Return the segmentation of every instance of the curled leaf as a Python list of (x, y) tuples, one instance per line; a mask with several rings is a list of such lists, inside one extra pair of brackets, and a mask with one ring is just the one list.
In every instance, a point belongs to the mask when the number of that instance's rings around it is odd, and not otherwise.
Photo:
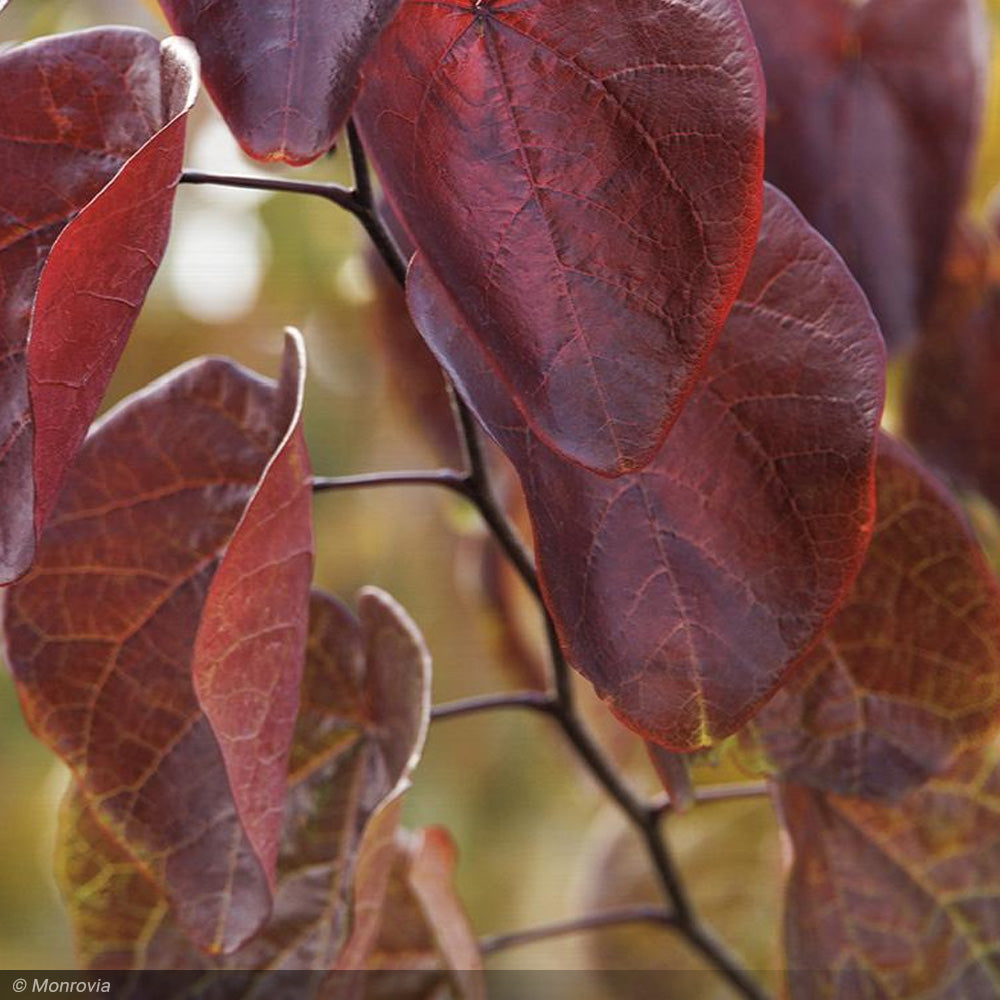
[[(301, 346), (290, 336), (284, 383), (280, 388), (226, 361), (205, 359), (183, 367), (115, 409), (85, 442), (43, 536), (35, 568), (7, 591), (3, 609), (6, 652), (30, 726), (69, 765), (90, 809), (167, 898), (178, 922), (199, 947), (231, 952), (258, 929), (270, 913), (271, 824), (284, 805), (284, 788), (273, 785), (273, 768), (287, 759), (291, 732), (286, 723), (304, 653), (298, 618), (306, 619), (311, 549), (307, 487), (311, 480), (299, 426)], [(210, 701), (211, 719), (196, 697), (194, 678), (229, 669), (222, 642), (249, 614), (283, 629), (274, 646), (254, 642), (246, 649), (248, 684)], [(285, 519), (269, 545), (250, 552), (246, 543), (275, 510), (284, 510)], [(227, 745), (229, 713), (245, 710), (252, 725), (238, 754)], [(277, 711), (259, 710), (261, 691), (275, 692)], [(250, 778), (264, 780), (260, 788), (247, 787)], [(209, 633), (198, 635), (204, 614)], [(245, 766), (256, 755), (258, 768)]]
[(754, 720), (753, 730), (771, 764), (783, 779), (840, 794), (894, 800), (941, 769), (965, 746), (981, 744), (1000, 724), (1000, 589), (956, 502), (905, 447), (882, 435), (877, 466), (877, 520), (871, 544), (851, 594), (804, 664)]
[(768, 107), (766, 177), (795, 201), (808, 220), (836, 246), (869, 296), (890, 348), (905, 347), (918, 331), (935, 289), (951, 229), (968, 189), (983, 110), (989, 31), (980, 0), (746, 0), (745, 5), (761, 55), (767, 82)]
[(569, 661), (591, 682), (615, 714), (646, 739), (678, 750), (694, 750), (737, 730), (776, 689), (805, 654), (843, 599), (861, 563), (872, 525), (874, 445), (882, 404), (884, 360), (880, 335), (862, 294), (834, 251), (810, 229), (786, 198), (770, 190), (755, 259), (707, 370), (663, 447), (649, 468), (609, 481), (556, 456), (535, 438), (489, 371), (448, 292), (417, 255), (409, 276), (409, 305), (420, 330), (437, 338), (462, 366), (463, 384), (476, 386), (468, 401), (517, 467), (527, 496), (543, 590)]
[[(434, 3), (406, 0), (374, 51), (358, 108), (359, 122), (391, 203), (440, 281), (491, 371), (536, 434), (574, 462), (614, 477), (650, 462), (702, 369), (750, 261), (761, 208), (763, 99), (758, 63), (740, 6), (735, 0), (633, 0), (608, 4), (581, 0), (552, 0)], [(478, 394), (446, 340), (427, 327), (422, 332), (443, 366), (469, 397)]]
[(361, 65), (400, 0), (229, 0), (160, 0), (160, 6), (176, 32), (192, 39), (204, 61), (204, 75), (207, 88), (242, 147), (251, 156), (260, 160), (280, 160), (292, 165), (305, 165), (327, 152), (349, 116), (359, 85)]
[(36, 540), (75, 453), (92, 421), (166, 247), (175, 188), (181, 171), (187, 114), (195, 96), (197, 69), (191, 48), (177, 38), (160, 43), (142, 31), (111, 27), (44, 39), (0, 53), (5, 99), (0, 106), (0, 170), (5, 182), (0, 218), (0, 350), (5, 360), (0, 377), (0, 486), (5, 500), (0, 516), (0, 584), (19, 577), (30, 565)]

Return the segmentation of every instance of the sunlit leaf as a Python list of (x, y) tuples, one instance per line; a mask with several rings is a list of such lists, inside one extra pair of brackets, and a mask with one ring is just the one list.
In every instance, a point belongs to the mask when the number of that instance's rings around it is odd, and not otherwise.
[(0, 218), (0, 406), (0, 584), (16, 578), (30, 566), (36, 539), (76, 450), (97, 410), (165, 249), (175, 188), (181, 170), (187, 114), (193, 100), (197, 73), (193, 53), (176, 38), (161, 44), (144, 32), (116, 27), (47, 38), (0, 53), (4, 98), (0, 105), (0, 176), (4, 177)]
[(836, 610), (859, 569), (873, 519), (873, 464), (884, 377), (882, 340), (863, 296), (837, 256), (809, 227), (784, 197), (770, 191), (755, 260), (707, 371), (655, 461), (647, 470), (609, 481), (556, 457), (525, 429), (445, 291), (418, 255), (409, 274), (409, 301), (418, 326), (438, 339), (463, 367), (463, 385), (477, 385), (470, 402), (517, 467), (527, 495), (545, 598), (570, 661), (588, 679), (623, 722), (648, 739), (684, 751), (711, 743), (735, 731), (782, 682)]
[[(359, 598), (359, 620), (333, 598), (317, 593), (312, 597), (308, 654), (288, 782), (288, 807), (285, 815), (273, 917), (261, 931), (231, 956), (210, 957), (195, 949), (172, 917), (165, 899), (111, 835), (99, 826), (77, 790), (68, 795), (62, 815), (60, 880), (71, 911), (80, 961), (87, 969), (271, 969), (328, 970), (340, 959), (351, 934), (365, 938), (360, 957), (365, 959), (378, 934), (382, 905), (391, 870), (401, 794), (423, 746), (429, 713), (429, 657), (417, 630), (397, 604), (380, 592), (366, 589)], [(359, 933), (359, 908), (371, 894), (378, 899), (373, 928)], [(389, 854), (380, 853), (380, 843), (389, 845)]]
[(744, 2), (764, 63), (768, 98), (766, 177), (793, 198), (810, 222), (833, 242), (867, 292), (890, 347), (902, 347), (916, 334), (934, 289), (951, 228), (969, 186), (984, 99), (988, 27), (978, 0), (748, 0)]
[(873, 540), (851, 595), (804, 664), (755, 719), (752, 727), (773, 767), (784, 779), (847, 795), (894, 799), (942, 769), (962, 746), (980, 744), (1000, 723), (1000, 590), (956, 502), (904, 446), (882, 436), (876, 475), (878, 512)]
[(781, 788), (781, 809), (794, 854), (787, 890), (785, 932), (791, 1000), (854, 1000), (863, 997), (915, 1000), (992, 1000), (1000, 989), (1000, 777), (995, 750), (966, 752), (943, 774), (892, 806), (859, 799), (831, 796), (793, 784)]
[[(186, 933), (208, 950), (231, 951), (257, 930), (270, 913), (271, 814), (281, 814), (285, 790), (273, 786), (273, 769), (287, 759), (291, 735), (287, 717), (304, 654), (298, 619), (306, 617), (310, 555), (309, 501), (302, 491), (312, 482), (301, 441), (301, 346), (290, 336), (283, 384), (278, 387), (224, 360), (192, 362), (119, 406), (86, 441), (43, 536), (34, 569), (5, 593), (4, 622), (7, 655), (29, 724), (68, 764), (98, 819), (163, 890)], [(222, 645), (233, 623), (245, 622), (252, 609), (263, 628), (281, 627), (273, 647), (255, 641), (244, 647), (248, 684), (216, 698), (210, 690), (212, 672), (232, 669)], [(248, 746), (238, 751), (229, 746), (231, 714), (240, 698), (246, 713)], [(284, 520), (268, 546), (248, 551), (247, 541), (279, 511)], [(196, 697), (193, 674), (208, 684), (210, 709), (222, 728), (218, 736)], [(274, 690), (277, 710), (261, 707), (261, 692)], [(198, 633), (203, 613), (207, 613), (208, 633)], [(258, 756), (256, 773), (247, 761)]]
[(193, 40), (203, 60), (205, 84), (246, 153), (260, 160), (280, 160), (293, 165), (308, 164), (329, 150), (348, 117), (358, 89), (361, 66), (384, 24), (388, 21), (400, 0), (227, 0), (160, 0), (160, 6), (176, 32)]
[[(434, 3), (407, 0), (373, 52), (359, 106), (359, 121), (389, 198), (481, 350), (491, 372), (538, 435), (575, 462), (615, 476), (649, 463), (679, 412), (710, 350), (750, 261), (761, 205), (763, 103), (759, 67), (740, 6), (735, 0), (630, 1), (553, 0)], [(446, 341), (425, 327), (423, 334), (446, 370), (472, 398), (478, 390)]]

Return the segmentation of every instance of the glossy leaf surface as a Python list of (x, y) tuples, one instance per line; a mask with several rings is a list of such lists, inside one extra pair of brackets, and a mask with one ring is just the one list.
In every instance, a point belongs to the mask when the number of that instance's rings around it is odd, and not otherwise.
[(997, 267), (1000, 257), (995, 238), (967, 226), (953, 249), (930, 317), (915, 348), (907, 374), (903, 413), (905, 434), (927, 460), (948, 475), (957, 486), (980, 492), (996, 506), (1000, 506), (1000, 450), (997, 446), (996, 428), (1000, 425), (1000, 272)]
[(956, 502), (907, 449), (887, 436), (881, 438), (877, 471), (878, 516), (872, 542), (852, 593), (814, 650), (789, 683), (767, 704), (752, 725), (762, 748), (782, 778), (840, 794), (894, 800), (938, 771), (964, 746), (981, 743), (1000, 723), (1000, 589)]
[[(251, 605), (262, 622), (292, 623), (306, 616), (309, 555), (301, 547), (309, 536), (309, 504), (301, 502), (302, 477), (308, 477), (298, 423), (301, 386), (298, 351), (290, 339), (286, 381), (280, 388), (226, 361), (207, 359), (183, 367), (114, 410), (85, 443), (49, 523), (32, 572), (7, 591), (4, 606), (6, 652), (30, 726), (67, 762), (97, 818), (165, 893), (181, 926), (203, 948), (230, 952), (257, 930), (270, 911), (267, 828), (282, 807), (284, 789), (262, 786), (257, 799), (245, 786), (239, 758), (225, 752), (196, 696), (193, 677), (226, 665), (197, 658), (218, 648), (198, 635), (205, 610), (218, 636), (225, 636), (227, 620), (241, 621)], [(246, 654), (248, 682), (211, 707), (222, 725), (241, 698), (255, 727), (244, 753), (259, 755), (262, 776), (289, 752), (283, 716), (254, 715), (261, 688), (273, 690), (282, 709), (291, 697), (304, 653), (292, 627), (279, 641), (281, 658), (271, 661), (259, 644)], [(267, 504), (284, 511), (285, 519), (268, 548), (247, 554), (244, 537), (266, 513)], [(223, 590), (212, 586), (216, 576), (237, 585)], [(289, 497), (274, 496), (278, 484), (289, 490)], [(277, 579), (286, 568), (296, 582)]]
[(951, 228), (968, 187), (982, 111), (987, 63), (988, 29), (979, 0), (746, 0), (745, 6), (764, 62), (768, 96), (766, 177), (789, 195), (815, 227), (833, 242), (867, 292), (890, 347), (902, 347), (915, 336), (934, 289)]
[(358, 89), (361, 67), (384, 24), (388, 21), (400, 0), (227, 0), (160, 0), (160, 5), (175, 31), (193, 40), (204, 62), (204, 77), (207, 88), (246, 153), (260, 160), (280, 160), (293, 165), (305, 165), (328, 151), (348, 117)]
[[(405, 613), (386, 595), (371, 589), (360, 594), (358, 619), (334, 599), (316, 592), (311, 601), (309, 642), (302, 697), (288, 777), (288, 796), (272, 919), (257, 935), (230, 956), (213, 957), (196, 950), (172, 917), (162, 895), (109, 834), (98, 825), (76, 791), (67, 797), (62, 816), (60, 881), (71, 911), (79, 956), (85, 969), (272, 969), (327, 970), (337, 961), (347, 941), (359, 850), (372, 856), (371, 836), (394, 843), (400, 794), (422, 748), (429, 712), (429, 658), (423, 642)], [(354, 891), (363, 894), (371, 880), (380, 881), (378, 914), (391, 870), (392, 853), (367, 872)]]
[(991, 1000), (1000, 988), (1000, 775), (995, 752), (963, 753), (947, 771), (893, 806), (858, 799), (831, 796), (796, 785), (783, 786), (780, 796), (781, 809), (795, 855), (787, 888), (785, 930), (790, 1000), (853, 1000), (858, 997), (901, 998), (908, 1000)]
[[(763, 99), (757, 59), (738, 3), (731, 0), (600, 2), (596, 0), (553, 0), (435, 3), (406, 0), (373, 54), (358, 111), (365, 139), (394, 208), (448, 292), (493, 373), (538, 435), (575, 462), (613, 476), (641, 467), (653, 457), (704, 364), (749, 262), (761, 206)], [(423, 333), (446, 371), (462, 385), (465, 373), (449, 345), (424, 328)]]
[(187, 112), (194, 98), (197, 74), (192, 52), (175, 38), (161, 45), (142, 31), (114, 28), (58, 36), (19, 46), (0, 55), (5, 100), (0, 104), (0, 173), (4, 178), (0, 207), (0, 488), (0, 584), (16, 578), (30, 566), (35, 538), (57, 493), (64, 474), (97, 409), (165, 248), (175, 187), (181, 170)]
[(872, 524), (874, 443), (882, 405), (883, 349), (870, 309), (840, 260), (780, 194), (770, 191), (754, 262), (705, 375), (655, 461), (647, 470), (610, 481), (560, 459), (527, 431), (470, 339), (450, 299), (418, 255), (411, 268), (408, 297), (418, 327), (438, 338), (463, 365), (463, 384), (478, 387), (469, 402), (517, 466), (527, 495), (543, 588), (568, 658), (626, 724), (651, 741), (684, 751), (707, 745), (735, 731), (781, 683), (838, 607), (860, 565)]

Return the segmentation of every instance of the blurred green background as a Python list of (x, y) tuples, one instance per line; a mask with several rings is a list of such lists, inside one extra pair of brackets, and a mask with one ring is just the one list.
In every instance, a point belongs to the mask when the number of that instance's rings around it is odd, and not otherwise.
[[(305, 333), (310, 363), (305, 429), (317, 473), (333, 475), (381, 469), (431, 467), (438, 461), (392, 391), (374, 334), (374, 289), (366, 265), (364, 236), (349, 217), (328, 204), (292, 196), (181, 187), (170, 248), (108, 396), (107, 406), (183, 361), (207, 353), (224, 353), (255, 369), (276, 374), (284, 325), (297, 325)], [(643, 855), (543, 718), (507, 713), (435, 725), (407, 805), (407, 824), (445, 824), (460, 845), (459, 887), (477, 930), (484, 935), (571, 916), (588, 907), (656, 898)], [(435, 661), (435, 702), (517, 685), (496, 642), (495, 624), (481, 614), (477, 565), (480, 527), (459, 501), (427, 490), (400, 489), (327, 495), (316, 498), (317, 583), (347, 600), (365, 583), (384, 587), (405, 605), (428, 639)], [(54, 812), (65, 778), (49, 753), (26, 732), (9, 676), (0, 670), (0, 970), (73, 968), (72, 937), (51, 877)], [(708, 918), (755, 969), (776, 969), (780, 910), (779, 843), (769, 804), (763, 800), (704, 806), (670, 822), (670, 837)], [(634, 930), (579, 937), (505, 952), (490, 963), (495, 968), (699, 968), (699, 962), (663, 931)], [(167, 34), (155, 5), (138, 0), (13, 0), (0, 21), (0, 43), (101, 24), (126, 23)], [(187, 165), (220, 173), (257, 170), (239, 152), (204, 94), (192, 122)], [(656, 784), (640, 745), (589, 699), (587, 709), (607, 745), (640, 786), (651, 791)], [(980, 207), (1000, 174), (1000, 76), (994, 71), (983, 153), (973, 190)], [(700, 977), (670, 987), (671, 997), (726, 997), (722, 984)], [(345, 157), (336, 155), (296, 175), (349, 182)], [(731, 780), (733, 772), (720, 764), (702, 769), (708, 780)], [(603, 996), (597, 975), (592, 996)], [(583, 1000), (578, 981), (571, 994)]]

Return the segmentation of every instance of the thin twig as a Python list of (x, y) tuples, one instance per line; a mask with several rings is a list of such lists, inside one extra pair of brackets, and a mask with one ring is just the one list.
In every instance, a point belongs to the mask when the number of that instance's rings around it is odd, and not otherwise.
[(333, 183), (318, 183), (261, 176), (225, 175), (184, 169), (180, 179), (180, 183), (194, 185), (209, 185), (281, 193), (301, 194), (323, 198), (336, 204), (356, 215), (356, 200), (354, 192)]
[(446, 488), (467, 497), (469, 492), (469, 481), (467, 476), (454, 470), (435, 470), (431, 471), (405, 471), (363, 474), (335, 477), (313, 477), (313, 489), (314, 493), (354, 489), (399, 486), (434, 486)]
[(491, 935), (480, 939), (480, 950), (485, 955), (493, 954), (502, 950), (569, 935), (615, 927), (639, 924), (653, 924), (663, 926), (672, 926), (676, 923), (673, 913), (663, 907), (639, 905), (601, 912), (510, 933)]
[(482, 712), (509, 709), (530, 709), (546, 714), (553, 714), (556, 703), (553, 697), (543, 692), (533, 691), (520, 691), (516, 692), (472, 697), (442, 704), (434, 707), (431, 713), (432, 720), (438, 721), (471, 716)]
[[(762, 781), (747, 782), (723, 783), (703, 786), (695, 789), (695, 804), (722, 802), (769, 796), (769, 783)], [(669, 795), (664, 794), (653, 800), (649, 807), (652, 813), (659, 816), (671, 812), (672, 805)]]

